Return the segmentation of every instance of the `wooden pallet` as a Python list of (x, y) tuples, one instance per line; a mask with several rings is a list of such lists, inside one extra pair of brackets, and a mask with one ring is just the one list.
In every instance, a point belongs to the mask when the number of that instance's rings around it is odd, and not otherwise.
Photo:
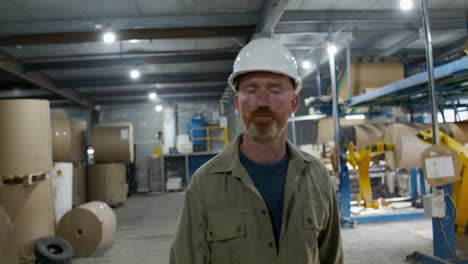
[(0, 176), (0, 185), (7, 184), (24, 184), (25, 186), (29, 186), (33, 184), (34, 182), (48, 180), (50, 176), (46, 173), (42, 173), (44, 174), (33, 175), (15, 176)]

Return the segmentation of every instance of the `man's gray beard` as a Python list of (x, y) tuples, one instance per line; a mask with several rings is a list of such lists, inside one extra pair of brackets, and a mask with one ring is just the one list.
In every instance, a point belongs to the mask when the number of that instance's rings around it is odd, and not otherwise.
[(246, 131), (249, 136), (255, 141), (259, 143), (270, 143), (277, 139), (279, 135), (278, 128), (278, 122), (274, 121), (270, 126), (266, 133), (259, 133), (256, 128), (254, 123), (252, 121)]

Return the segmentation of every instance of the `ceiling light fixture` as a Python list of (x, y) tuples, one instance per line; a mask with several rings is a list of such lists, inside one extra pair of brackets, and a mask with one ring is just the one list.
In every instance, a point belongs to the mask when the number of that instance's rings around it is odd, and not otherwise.
[(140, 76), (141, 75), (139, 70), (135, 69), (134, 69), (130, 71), (130, 77), (133, 79), (138, 79)]
[(150, 92), (148, 96), (150, 100), (155, 100), (157, 98), (157, 94), (155, 92), (151, 92), (151, 94)]
[(334, 56), (336, 54), (337, 50), (337, 46), (332, 42), (328, 43), (327, 49), (328, 53), (330, 56)]
[(367, 117), (363, 114), (355, 114), (351, 115), (346, 115), (345, 118), (347, 120), (362, 120), (366, 118)]
[(103, 41), (108, 44), (112, 44), (116, 40), (116, 36), (114, 32), (110, 31), (106, 31), (103, 35)]
[(302, 63), (302, 68), (305, 69), (310, 69), (311, 67), (311, 62), (308, 60), (304, 60)]
[(407, 11), (412, 9), (413, 7), (413, 1), (411, 0), (400, 0), (400, 9), (404, 11)]
[(156, 105), (155, 108), (156, 112), (161, 112), (163, 108), (162, 105)]

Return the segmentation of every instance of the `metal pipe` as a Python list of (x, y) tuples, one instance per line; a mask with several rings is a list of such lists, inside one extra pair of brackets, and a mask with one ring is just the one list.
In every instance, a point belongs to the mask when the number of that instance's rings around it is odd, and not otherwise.
[(292, 116), (292, 132), (293, 140), (293, 144), (296, 145), (296, 126), (295, 113), (293, 113)]
[(351, 60), (350, 49), (350, 45), (349, 43), (346, 47), (346, 66), (347, 70), (346, 74), (347, 82), (347, 98), (349, 99), (351, 98), (353, 94), (352, 93), (351, 72)]
[(317, 63), (316, 68), (316, 79), (318, 91), (317, 95), (320, 97), (321, 95), (322, 97), (322, 90), (323, 92), (322, 87), (321, 76), (320, 63)]
[(425, 33), (426, 57), (427, 68), (429, 83), (428, 81), (429, 87), (429, 92), (431, 103), (431, 109), (432, 125), (434, 142), (432, 143), (435, 145), (439, 145), (439, 133), (438, 129), (437, 108), (438, 110), (437, 103), (437, 98), (434, 77), (433, 59), (432, 44), (428, 11), (428, 4), (427, 0), (421, 0), (421, 10), (424, 29)]
[(338, 172), (342, 173), (341, 172), (341, 157), (340, 134), (339, 116), (338, 107), (338, 94), (336, 82), (335, 56), (335, 54), (328, 53), (329, 57), (329, 64), (331, 80), (331, 85), (333, 105), (332, 106), (332, 112), (334, 123), (334, 139), (336, 151), (337, 152), (336, 159), (336, 163), (338, 168)]

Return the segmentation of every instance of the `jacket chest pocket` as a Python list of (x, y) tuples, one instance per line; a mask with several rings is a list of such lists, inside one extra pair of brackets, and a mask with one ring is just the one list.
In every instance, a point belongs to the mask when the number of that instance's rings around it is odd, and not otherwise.
[(309, 204), (302, 207), (302, 215), (303, 225), (305, 229), (310, 229), (323, 230), (325, 227), (328, 220), (328, 208), (318, 204)]
[(237, 259), (243, 247), (245, 246), (246, 242), (247, 233), (245, 221), (246, 213), (239, 210), (223, 210), (221, 211), (209, 212), (207, 216), (208, 223), (207, 236), (207, 241), (209, 241), (211, 246), (211, 264), (220, 263), (233, 263), (235, 259)]

